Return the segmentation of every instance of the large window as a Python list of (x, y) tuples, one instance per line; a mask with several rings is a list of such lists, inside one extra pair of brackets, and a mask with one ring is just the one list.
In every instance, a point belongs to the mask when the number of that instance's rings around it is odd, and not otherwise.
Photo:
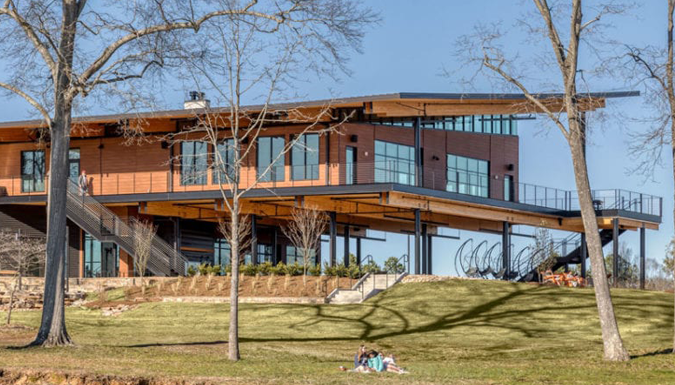
[(89, 278), (92, 277), (115, 277), (118, 275), (119, 263), (119, 254), (117, 246), (113, 243), (107, 242), (101, 242), (86, 233), (84, 235), (84, 276)]
[(69, 178), (73, 183), (77, 184), (80, 173), (80, 149), (69, 149), (69, 159), (68, 163), (69, 167)]
[(291, 152), (291, 163), (292, 169), (291, 174), (292, 180), (313, 180), (319, 178), (319, 134), (306, 134), (301, 136), (293, 146)]
[(181, 143), (181, 183), (184, 185), (205, 185), (207, 180), (208, 160), (208, 143), (197, 141), (186, 141)]
[[(289, 244), (286, 248), (286, 264), (290, 264), (297, 263), (302, 266), (304, 266), (304, 258), (302, 254), (301, 250)], [(308, 266), (316, 265), (316, 250), (311, 250), (310, 253)]]
[[(455, 131), (507, 135), (517, 135), (517, 127), (518, 117), (514, 115), (470, 115), (466, 116), (453, 116), (430, 118), (423, 120), (421, 124), (421, 128)], [(413, 127), (413, 121), (409, 118), (384, 118), (370, 122), (376, 124), (409, 127)]]
[(284, 157), (283, 152), (285, 144), (285, 140), (284, 137), (262, 137), (257, 140), (258, 144), (257, 153), (257, 171), (258, 177), (262, 182), (277, 181), (282, 181), (285, 179), (284, 166)]
[(375, 164), (374, 166), (376, 183), (395, 183), (411, 185), (415, 185), (415, 157), (414, 148), (415, 147), (375, 140)]
[(258, 263), (262, 263), (266, 262), (275, 263), (273, 249), (272, 245), (259, 243), (257, 246), (257, 254)]
[(217, 152), (214, 156), (213, 163), (213, 184), (227, 184), (234, 180), (236, 176), (235, 173), (235, 158), (234, 139), (227, 139), (217, 145)]
[(45, 151), (37, 150), (35, 151), (25, 151), (21, 152), (21, 168), (22, 188), (22, 192), (41, 192), (45, 191)]
[(488, 197), (489, 185), (488, 161), (476, 159), (447, 154), (447, 191), (483, 197)]
[(214, 252), (213, 265), (217, 265), (226, 266), (230, 264), (231, 251), (229, 242), (226, 239), (220, 238), (215, 240), (214, 245)]

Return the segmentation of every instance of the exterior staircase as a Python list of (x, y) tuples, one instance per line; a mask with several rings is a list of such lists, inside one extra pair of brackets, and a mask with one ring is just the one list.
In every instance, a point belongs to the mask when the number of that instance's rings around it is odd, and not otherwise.
[(402, 280), (408, 273), (392, 274), (372, 274), (368, 273), (361, 278), (351, 289), (335, 289), (327, 298), (327, 302), (333, 304), (349, 304), (360, 303), (385, 290), (391, 287)]
[[(93, 237), (102, 242), (113, 242), (130, 255), (135, 256), (134, 237), (134, 230), (115, 214), (91, 196), (79, 193), (79, 188), (74, 182), (69, 181), (66, 209), (68, 218)], [(148, 271), (157, 276), (165, 276), (186, 275), (186, 258), (158, 236), (155, 236), (152, 242), (152, 248), (147, 267)]]

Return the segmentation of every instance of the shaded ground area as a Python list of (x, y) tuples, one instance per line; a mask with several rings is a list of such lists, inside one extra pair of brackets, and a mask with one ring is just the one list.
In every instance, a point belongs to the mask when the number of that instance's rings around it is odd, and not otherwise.
[[(241, 317), (242, 361), (235, 364), (227, 362), (227, 305), (212, 304), (145, 303), (116, 317), (103, 317), (97, 309), (70, 308), (67, 315), (69, 330), (77, 344), (77, 348), (39, 349), (8, 349), (3, 347), (26, 344), (36, 329), (0, 330), (0, 367), (47, 368), (119, 375), (221, 378), (229, 384), (234, 378), (243, 382), (335, 384), (380, 382), (386, 378), (387, 383), (528, 384), (675, 384), (675, 362), (670, 354), (662, 354), (672, 343), (673, 294), (619, 290), (613, 292), (622, 334), (634, 359), (627, 363), (606, 363), (602, 361), (602, 345), (592, 289), (571, 289), (489, 281), (452, 280), (441, 282), (402, 284), (362, 304), (352, 305), (269, 305), (243, 304)], [(360, 343), (395, 354), (402, 365), (411, 371), (411, 375), (377, 374), (363, 375), (339, 372), (338, 365), (349, 365), (356, 348)], [(39, 311), (16, 312), (16, 322), (36, 328), (39, 321)]]

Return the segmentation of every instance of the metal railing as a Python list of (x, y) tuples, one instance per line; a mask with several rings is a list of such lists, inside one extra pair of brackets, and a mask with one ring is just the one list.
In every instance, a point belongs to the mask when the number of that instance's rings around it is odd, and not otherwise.
[[(67, 213), (69, 218), (79, 226), (96, 238), (100, 240), (110, 239), (129, 254), (134, 255), (135, 251), (134, 242), (134, 232), (132, 228), (106, 207), (92, 197), (86, 194), (82, 194), (78, 186), (70, 180), (67, 197)], [(158, 236), (156, 234), (152, 241), (151, 255), (148, 261), (148, 269), (156, 275), (185, 275), (187, 259)]]
[[(504, 175), (490, 175), (486, 178), (477, 172), (451, 170), (456, 179), (448, 184), (448, 171), (440, 161), (436, 166), (433, 161), (425, 165), (420, 174), (410, 159), (325, 165), (325, 163), (292, 166), (288, 165), (275, 167), (260, 182), (257, 167), (243, 167), (238, 181), (241, 187), (248, 187), (257, 182), (256, 188), (308, 187), (388, 183), (413, 186), (417, 185), (434, 190), (456, 192), (457, 194), (505, 201), (505, 195), (511, 202), (564, 211), (579, 211), (577, 191), (560, 189), (519, 182), (508, 185), (504, 182)], [(198, 176), (187, 178), (179, 171), (155, 171), (140, 173), (107, 173), (90, 176), (89, 193), (93, 195), (115, 195), (180, 192), (215, 191), (220, 189), (218, 170), (208, 169)], [(610, 190), (592, 190), (592, 200), (597, 210), (616, 209), (636, 213), (662, 216), (662, 197), (620, 189)], [(21, 177), (0, 177), (0, 196), (45, 195), (46, 191), (23, 191)], [(504, 188), (510, 188), (510, 194), (503, 194)], [(45, 190), (49, 189), (45, 182)]]

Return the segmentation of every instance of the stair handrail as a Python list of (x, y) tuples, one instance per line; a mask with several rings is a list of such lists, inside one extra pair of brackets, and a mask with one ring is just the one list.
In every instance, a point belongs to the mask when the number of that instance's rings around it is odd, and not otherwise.
[[(104, 235), (103, 230), (110, 232), (110, 234), (115, 236), (122, 242), (126, 243), (128, 248), (133, 249), (133, 237), (133, 229), (110, 210), (97, 200), (85, 193), (82, 193), (76, 183), (69, 179), (68, 197), (76, 203), (78, 207), (91, 216), (98, 219), (99, 223), (92, 222), (91, 218), (79, 217), (94, 228), (99, 224), (102, 236)], [(185, 275), (185, 267), (187, 260), (182, 254), (174, 249), (158, 236), (156, 234), (152, 242), (152, 247), (156, 254), (160, 254), (160, 258), (169, 267), (169, 271), (164, 273), (170, 274), (172, 270), (181, 275)], [(159, 271), (164, 270), (151, 258), (148, 262), (156, 267)]]

